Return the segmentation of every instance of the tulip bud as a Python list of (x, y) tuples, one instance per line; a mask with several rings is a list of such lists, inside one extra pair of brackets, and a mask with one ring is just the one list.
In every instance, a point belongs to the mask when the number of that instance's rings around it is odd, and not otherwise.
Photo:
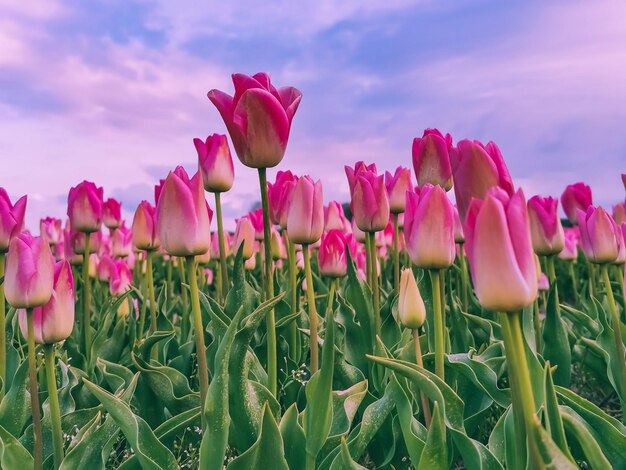
[(454, 237), (455, 243), (463, 244), (465, 239), (464, 233), (463, 226), (460, 219), (457, 206), (453, 204), (454, 227)]
[(493, 188), (487, 194), (484, 200), (474, 199), (468, 211), (466, 223), (466, 239), (467, 253), (473, 282), (479, 301), (483, 307), (495, 311), (512, 312), (532, 304), (537, 295), (537, 273), (535, 265), (535, 255), (532, 248), (526, 202), (521, 189), (511, 197), (501, 188)]
[(99, 259), (96, 270), (96, 274), (99, 280), (104, 282), (109, 281), (111, 276), (111, 272), (116, 268), (113, 265), (113, 261), (110, 256), (105, 254), (104, 256)]
[(379, 176), (372, 172), (361, 172), (356, 179), (352, 193), (352, 202), (351, 206), (355, 223), (363, 232), (375, 232), (384, 229), (388, 223), (390, 214), (389, 203), (383, 175)]
[(195, 258), (196, 262), (200, 265), (207, 265), (210, 261), (211, 259), (210, 254), (210, 250), (205, 253), (200, 255), (196, 255)]
[(16, 308), (29, 308), (44, 305), (49, 301), (52, 294), (54, 281), (54, 260), (48, 244), (42, 237), (32, 237), (28, 232), (24, 232), (11, 238), (6, 262), (6, 267), (4, 283), (6, 298), (10, 305)]
[[(38, 344), (50, 344), (64, 340), (71, 335), (74, 323), (74, 283), (71, 268), (68, 261), (59, 261), (54, 267), (53, 291), (50, 300), (44, 305), (33, 308), (34, 339)], [(25, 339), (28, 335), (27, 320), (27, 313), (25, 309), (18, 309), (18, 316), (20, 329)]]
[(455, 256), (454, 227), (454, 209), (443, 188), (426, 184), (422, 189), (406, 194), (405, 228), (404, 233), (407, 251), (413, 262), (419, 267), (427, 269), (439, 269), (448, 267), (454, 262)]
[(158, 235), (157, 212), (155, 207), (151, 206), (149, 202), (144, 200), (138, 206), (133, 219), (132, 228), (132, 238), (134, 246), (140, 250), (151, 251), (157, 249), (160, 245)]
[(40, 236), (50, 245), (57, 245), (61, 241), (62, 235), (62, 224), (61, 220), (53, 217), (47, 217), (40, 220)]
[(576, 260), (578, 256), (577, 248), (578, 242), (578, 233), (577, 226), (573, 228), (568, 228), (564, 229), (564, 249), (558, 254), (559, 258), (566, 260)]
[(409, 168), (398, 167), (393, 175), (389, 172), (385, 172), (385, 183), (389, 201), (390, 212), (393, 214), (403, 213), (405, 211), (406, 199), (406, 191), (413, 191), (413, 186), (411, 180), (411, 173)]
[(255, 231), (255, 240), (260, 241), (264, 241), (264, 227), (263, 212), (262, 208), (259, 208), (250, 212), (248, 215), (249, 220), (250, 220)]
[(580, 233), (581, 247), (586, 257), (593, 263), (601, 264), (614, 262), (617, 258), (619, 253), (620, 234), (620, 230), (611, 217), (602, 207), (589, 206), (586, 213), (579, 209), (577, 213), (578, 223)]
[(323, 235), (322, 234), (321, 244), (319, 250), (319, 268), (322, 275), (333, 278), (342, 277), (346, 275), (347, 269), (346, 241), (341, 231), (334, 229)]
[(354, 190), (357, 179), (359, 175), (365, 172), (377, 173), (377, 169), (375, 164), (366, 165), (363, 161), (360, 161), (355, 164), (354, 169), (348, 166), (344, 166), (345, 172), (349, 183), (350, 195)]
[(544, 198), (539, 196), (534, 196), (527, 202), (533, 248), (536, 254), (542, 256), (557, 254), (564, 248), (564, 232), (558, 214), (558, 200), (551, 197)]
[(413, 142), (412, 153), (414, 169), (418, 183), (418, 187), (421, 188), (426, 184), (439, 185), (447, 191), (452, 188), (452, 172), (450, 160), (450, 150), (452, 146), (452, 138), (449, 133), (444, 137), (442, 133), (436, 129), (426, 129), (423, 134), (423, 138), (415, 138)]
[(103, 189), (96, 187), (94, 183), (86, 181), (82, 181), (79, 185), (70, 189), (68, 197), (68, 205), (67, 214), (70, 220), (71, 226), (79, 232), (91, 233), (100, 230), (103, 216)]
[(212, 214), (205, 199), (200, 174), (196, 173), (190, 180), (184, 168), (179, 166), (167, 176), (157, 204), (157, 222), (159, 238), (164, 248), (169, 254), (177, 256), (186, 256), (202, 254), (208, 251), (210, 242), (210, 225)]
[(126, 227), (123, 222), (122, 225), (115, 229), (111, 229), (111, 248), (113, 256), (116, 257), (121, 258), (129, 256), (132, 250), (132, 244), (133, 234), (132, 230)]
[(294, 176), (291, 171), (278, 171), (276, 177), (275, 184), (268, 183), (269, 212), (272, 223), (279, 225), (284, 231), (287, 226), (287, 222), (289, 207), (291, 203), (293, 190), (299, 177)]
[(398, 302), (398, 316), (403, 326), (409, 329), (416, 329), (421, 327), (425, 321), (426, 315), (425, 305), (422, 298), (415, 278), (411, 269), (403, 269), (401, 275)]
[(112, 198), (109, 198), (104, 202), (103, 207), (103, 222), (106, 227), (110, 229), (114, 229), (120, 226), (121, 222), (121, 202), (118, 201)]
[(6, 253), (9, 247), (10, 240), (17, 235), (23, 230), (25, 213), (27, 200), (27, 196), (23, 196), (16, 201), (15, 205), (12, 204), (7, 193), (4, 188), (0, 188), (0, 253)]
[(132, 283), (132, 275), (130, 269), (124, 260), (114, 260), (111, 262), (110, 269), (111, 269), (109, 282), (110, 292), (112, 296), (119, 296), (130, 290), (130, 286)]
[(309, 176), (305, 176), (299, 178), (293, 193), (288, 216), (287, 230), (289, 239), (292, 243), (301, 244), (313, 244), (319, 240), (323, 231), (324, 225), (324, 212), (322, 186), (320, 181), (314, 182)]
[(561, 196), (561, 203), (564, 211), (569, 221), (573, 224), (578, 223), (577, 210), (581, 210), (585, 213), (592, 204), (592, 193), (590, 187), (581, 182), (578, 182), (567, 186)]
[(256, 268), (256, 258), (255, 256), (251, 256), (251, 257), (245, 260), (244, 265), (245, 269), (248, 270), (252, 271), (253, 270)]
[(331, 201), (324, 209), (324, 218), (325, 222), (324, 231), (328, 232), (331, 230), (338, 230), (343, 231), (345, 219), (344, 211), (342, 206), (339, 202), (335, 201)]
[(352, 233), (356, 240), (360, 243), (365, 243), (366, 239), (366, 234), (356, 225), (356, 221), (354, 217), (353, 216), (351, 224), (352, 232)]
[(207, 137), (205, 142), (197, 138), (193, 140), (198, 156), (199, 168), (202, 175), (205, 190), (214, 193), (229, 191), (232, 187), (234, 179), (234, 170), (233, 163), (226, 135), (214, 134)]
[(233, 250), (236, 254), (239, 250), (241, 245), (243, 244), (243, 248), (242, 255), (244, 260), (247, 260), (253, 257), (254, 253), (255, 230), (248, 216), (237, 219), (236, 232), (235, 230)]
[(614, 221), (618, 224), (626, 223), (626, 202), (622, 202), (613, 206), (613, 215)]
[(286, 250), (282, 235), (274, 228), (272, 226), (271, 233), (271, 252), (273, 260), (276, 261), (280, 259), (285, 259), (287, 256)]
[(538, 290), (541, 291), (549, 291), (550, 287), (549, 281), (546, 275), (542, 272), (541, 272), (539, 277), (538, 284)]

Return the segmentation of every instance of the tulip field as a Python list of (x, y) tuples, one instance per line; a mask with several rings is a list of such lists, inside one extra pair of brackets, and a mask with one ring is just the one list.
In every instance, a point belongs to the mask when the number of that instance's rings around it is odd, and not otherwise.
[[(275, 88), (267, 74), (233, 75), (234, 93), (211, 89), (206, 106), (222, 117), (227, 133), (194, 139), (199, 170), (191, 175), (173, 159), (170, 171), (134, 210), (134, 218), (123, 221), (121, 204), (95, 183), (75, 175), (77, 185), (68, 189), (67, 218), (46, 217), (38, 227), (26, 227), (27, 197), (0, 190), (0, 468), (4, 469), (375, 469), (626, 469), (626, 302), (624, 276), (626, 257), (626, 201), (609, 208), (594, 205), (591, 188), (582, 182), (559, 188), (559, 198), (524, 193), (510, 176), (505, 157), (496, 144), (462, 139), (429, 128), (407, 145), (406, 165), (380, 175), (374, 162), (358, 162), (344, 168), (350, 200), (332, 202), (324, 198), (323, 182), (289, 171), (288, 140), (303, 95), (294, 87)], [(238, 215), (235, 231), (226, 230), (220, 197), (234, 186), (234, 168), (231, 151), (258, 180), (258, 209)]]

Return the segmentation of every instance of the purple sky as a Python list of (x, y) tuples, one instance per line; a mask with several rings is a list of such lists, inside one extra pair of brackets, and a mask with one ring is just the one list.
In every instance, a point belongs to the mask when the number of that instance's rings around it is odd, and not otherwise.
[[(411, 165), (411, 141), (427, 127), (437, 127), (455, 137), (498, 142), (515, 181), (527, 194), (559, 195), (567, 183), (583, 180), (592, 187), (595, 202), (608, 207), (625, 197), (620, 175), (626, 169), (626, 2), (597, 0), (593, 2), (557, 1), (546, 2), (361, 0), (267, 1), (260, 12), (257, 1), (217, 2), (174, 2), (167, 0), (0, 0), (0, 183), (13, 198), (28, 193), (27, 224), (33, 229), (42, 215), (64, 216), (68, 188), (85, 178), (105, 187), (105, 195), (122, 198), (128, 219), (141, 199), (152, 200), (154, 182), (180, 163), (192, 170), (196, 157), (191, 139), (226, 130), (220, 117), (205, 95), (213, 87), (232, 92), (230, 73), (268, 71), (276, 84), (297, 86), (305, 95), (294, 122), (286, 157), (280, 167), (323, 179), (326, 201), (349, 199), (343, 166), (358, 160), (377, 163), (379, 170)], [(223, 197), (228, 220), (247, 211), (258, 198), (257, 174), (236, 162), (234, 189)]]

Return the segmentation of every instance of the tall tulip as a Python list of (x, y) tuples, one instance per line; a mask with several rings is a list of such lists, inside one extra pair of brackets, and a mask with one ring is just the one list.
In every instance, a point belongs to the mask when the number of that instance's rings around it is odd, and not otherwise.
[(123, 221), (122, 224), (115, 229), (111, 229), (111, 233), (110, 236), (112, 253), (114, 257), (123, 258), (128, 256), (131, 254), (132, 248), (133, 233), (131, 229), (126, 227)]
[(70, 189), (68, 197), (68, 208), (67, 213), (72, 227), (81, 232), (89, 233), (99, 231), (101, 226), (103, 215), (103, 189), (97, 187), (94, 183), (87, 181), (83, 181), (78, 185)]
[(577, 210), (581, 209), (584, 213), (592, 204), (592, 192), (590, 187), (582, 182), (568, 185), (563, 192), (561, 196), (561, 203), (564, 211), (568, 219), (572, 224), (578, 224)]
[(40, 236), (44, 238), (48, 244), (54, 246), (58, 244), (62, 238), (62, 220), (52, 217), (47, 217), (40, 219)]
[(421, 189), (425, 184), (439, 185), (447, 191), (452, 188), (452, 172), (450, 160), (450, 150), (452, 147), (452, 138), (449, 133), (444, 137), (442, 133), (436, 129), (426, 129), (423, 134), (422, 138), (415, 138), (413, 142), (412, 151), (413, 165), (418, 184)]
[(580, 235), (581, 247), (585, 255), (592, 263), (602, 264), (614, 262), (617, 257), (619, 252), (619, 228), (609, 214), (601, 207), (588, 206), (586, 212), (578, 209), (577, 216)]
[(320, 181), (315, 182), (308, 176), (304, 176), (299, 178), (293, 193), (288, 216), (287, 231), (290, 242), (305, 245), (312, 244), (318, 241), (322, 234), (324, 226), (324, 212), (322, 186)]
[(121, 214), (121, 209), (122, 203), (112, 198), (108, 198), (103, 205), (103, 222), (106, 227), (110, 229), (115, 229), (120, 226), (122, 221)]
[(287, 227), (287, 219), (292, 197), (291, 196), (299, 178), (290, 171), (278, 171), (276, 176), (275, 183), (268, 183), (268, 197), (269, 201), (270, 217), (273, 223), (280, 226), (284, 231)]
[(404, 213), (406, 205), (406, 191), (413, 191), (413, 186), (411, 180), (411, 173), (408, 168), (398, 167), (393, 175), (389, 172), (385, 172), (385, 182), (389, 200), (390, 211), (393, 215), (393, 223), (394, 245), (393, 249), (394, 261), (394, 291), (399, 292), (400, 273), (399, 252), (398, 240), (399, 230), (398, 215)]
[(527, 205), (530, 224), (531, 238), (535, 253), (540, 256), (546, 256), (558, 254), (564, 247), (564, 232), (558, 214), (558, 200), (551, 197), (532, 196), (529, 200)]
[(136, 248), (140, 250), (153, 251), (159, 248), (160, 244), (158, 233), (157, 214), (156, 207), (152, 206), (149, 202), (144, 200), (138, 206), (133, 219), (132, 228), (132, 233), (133, 243)]
[(324, 209), (324, 231), (328, 232), (331, 230), (338, 230), (343, 231), (345, 224), (345, 216), (344, 211), (342, 206), (339, 202), (335, 201), (331, 201)]
[(237, 220), (236, 228), (234, 238), (233, 252), (237, 253), (242, 245), (243, 245), (242, 251), (243, 259), (247, 260), (254, 256), (254, 251), (255, 231), (250, 218), (246, 216)]
[(358, 161), (353, 168), (346, 165), (344, 168), (349, 185), (350, 193), (352, 194), (358, 177), (361, 173), (370, 172), (375, 174), (377, 173), (377, 169), (375, 164), (366, 165), (363, 161)]
[(322, 236), (321, 243), (319, 250), (319, 268), (322, 275), (333, 278), (346, 276), (347, 270), (346, 241), (342, 232), (336, 229), (333, 229)]

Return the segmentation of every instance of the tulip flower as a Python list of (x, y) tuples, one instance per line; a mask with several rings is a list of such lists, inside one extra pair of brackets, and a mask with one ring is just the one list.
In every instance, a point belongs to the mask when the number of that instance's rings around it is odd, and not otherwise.
[(284, 231), (287, 227), (287, 221), (289, 209), (292, 198), (292, 194), (299, 177), (293, 175), (291, 171), (278, 171), (276, 177), (275, 184), (268, 183), (268, 190), (270, 217), (273, 223), (280, 226)]
[(235, 90), (234, 97), (215, 89), (209, 91), (208, 97), (220, 113), (228, 130), (238, 157), (244, 165), (253, 168), (270, 168), (278, 165), (284, 156), (289, 136), (292, 120), (301, 101), (301, 92), (293, 87), (274, 88), (267, 73), (258, 73), (253, 76), (235, 73), (232, 77)]
[(103, 222), (106, 227), (110, 229), (114, 229), (120, 226), (121, 222), (121, 202), (118, 201), (112, 198), (109, 198), (104, 202), (103, 207)]
[(564, 248), (559, 254), (559, 258), (566, 260), (576, 260), (578, 256), (577, 248), (578, 246), (578, 238), (579, 236), (577, 228), (564, 228)]
[(355, 240), (359, 242), (360, 243), (365, 243), (366, 241), (366, 233), (361, 230), (356, 224), (356, 221), (354, 217), (352, 218), (351, 227), (352, 233), (355, 238)]
[(165, 183), (165, 179), (160, 179), (158, 185), (157, 183), (154, 187), (155, 203), (155, 208), (158, 203), (163, 187)]
[(624, 264), (626, 261), (626, 223), (622, 223), (617, 225), (618, 231), (617, 229), (618, 247), (618, 255), (613, 264), (620, 265)]
[(333, 278), (342, 277), (346, 275), (347, 271), (346, 241), (342, 232), (336, 229), (333, 229), (322, 236), (319, 252), (319, 268), (322, 275)]
[(406, 191), (413, 191), (413, 186), (411, 180), (411, 173), (409, 168), (398, 167), (393, 175), (388, 170), (385, 174), (385, 183), (389, 201), (390, 212), (393, 214), (403, 213), (405, 211), (406, 197)]
[(465, 240), (464, 230), (463, 229), (463, 225), (461, 222), (457, 206), (453, 204), (453, 225), (454, 237), (455, 243), (463, 244)]
[(70, 189), (68, 197), (68, 205), (67, 214), (70, 220), (71, 226), (78, 231), (88, 233), (98, 231), (101, 227), (103, 215), (103, 189), (97, 187), (93, 182), (83, 181), (78, 185)]
[(586, 257), (593, 263), (602, 264), (614, 262), (617, 258), (619, 253), (620, 230), (611, 217), (602, 207), (589, 206), (585, 212), (580, 209), (577, 210), (577, 216), (580, 235), (581, 247)]
[(255, 240), (260, 241), (264, 241), (264, 228), (263, 213), (262, 208), (259, 208), (250, 212), (248, 215), (249, 220), (250, 220), (255, 231)]
[(489, 191), (484, 201), (476, 199), (471, 203), (466, 222), (466, 242), (471, 274), (478, 299), (483, 307), (491, 310), (509, 312), (518, 310), (532, 304), (537, 294), (537, 277), (530, 233), (529, 222), (524, 193), (520, 190), (511, 197), (501, 188), (496, 188)]
[[(211, 237), (211, 242), (209, 251), (212, 259), (220, 260), (221, 256), (219, 245), (219, 239), (214, 232)], [(227, 259), (232, 253), (231, 249), (232, 241), (232, 236), (225, 232), (225, 255)]]
[(5, 189), (0, 187), (0, 253), (6, 253), (9, 247), (10, 240), (23, 230), (25, 213), (27, 201), (27, 196), (23, 196), (15, 202), (15, 205), (12, 204)]
[(205, 265), (209, 263), (211, 259), (210, 254), (210, 250), (205, 253), (200, 255), (196, 255), (195, 258), (197, 264), (201, 265)]
[(537, 255), (544, 256), (557, 254), (564, 248), (564, 232), (558, 214), (558, 200), (551, 197), (544, 198), (540, 196), (534, 196), (528, 202), (527, 206), (530, 224), (531, 236), (534, 251)]
[(40, 236), (50, 245), (57, 245), (61, 241), (62, 237), (62, 220), (52, 217), (47, 217), (40, 220)]
[(205, 199), (199, 172), (190, 179), (183, 167), (179, 166), (174, 171), (169, 173), (161, 190), (157, 206), (157, 223), (159, 238), (164, 248), (170, 255), (179, 256), (193, 256), (204, 253), (208, 250), (210, 242), (210, 224), (212, 213)]
[(214, 134), (207, 137), (206, 141), (196, 138), (193, 141), (198, 154), (199, 169), (202, 175), (205, 190), (214, 193), (227, 192), (232, 188), (234, 177), (234, 167), (226, 135)]
[(513, 183), (499, 148), (492, 142), (484, 146), (478, 141), (463, 140), (457, 143), (456, 151), (451, 154), (451, 163), (453, 171), (455, 195), (461, 221), (465, 221), (472, 198), (484, 199), (489, 189), (496, 186), (501, 188), (511, 197), (514, 192)]
[(271, 246), (272, 260), (276, 261), (287, 258), (287, 254), (285, 244), (282, 236), (276, 229), (272, 227), (271, 232)]
[(567, 186), (561, 196), (561, 203), (564, 211), (569, 221), (573, 224), (578, 223), (577, 210), (581, 209), (584, 213), (592, 204), (592, 195), (591, 188), (582, 182), (578, 182)]
[(360, 161), (355, 164), (354, 169), (346, 165), (344, 168), (349, 185), (350, 193), (352, 194), (358, 177), (361, 173), (370, 172), (375, 174), (377, 173), (377, 169), (375, 164), (366, 165), (363, 161)]
[(324, 209), (324, 231), (328, 232), (331, 230), (338, 230), (343, 231), (345, 224), (345, 216), (344, 211), (342, 206), (339, 202), (335, 201), (331, 201)]
[(614, 221), (618, 224), (626, 223), (626, 201), (617, 204), (613, 206), (613, 217)]
[(132, 283), (132, 275), (130, 269), (124, 260), (113, 260), (110, 266), (111, 269), (109, 282), (110, 291), (111, 295), (116, 296), (122, 295), (129, 290)]
[(324, 227), (324, 212), (322, 186), (320, 181), (314, 182), (309, 176), (304, 176), (299, 178), (292, 195), (292, 201), (290, 207), (288, 216), (287, 231), (289, 239), (292, 243), (307, 245), (317, 242), (320, 238)]
[(426, 317), (426, 309), (415, 278), (411, 269), (403, 269), (401, 273), (400, 290), (398, 300), (398, 313), (399, 319), (403, 326), (409, 329), (419, 329), (423, 324)]
[(454, 231), (454, 209), (443, 188), (426, 184), (422, 189), (406, 194), (405, 228), (404, 232), (407, 251), (413, 262), (419, 267), (429, 269), (440, 269), (448, 267), (454, 262), (455, 254)]
[(114, 257), (122, 258), (129, 256), (132, 250), (133, 242), (133, 234), (132, 230), (126, 227), (124, 221), (118, 228), (111, 230), (112, 253)]
[(138, 206), (133, 219), (132, 226), (132, 235), (133, 245), (140, 250), (152, 251), (157, 249), (160, 245), (158, 234), (157, 213), (156, 208), (147, 201), (143, 200)]
[(238, 219), (237, 221), (234, 239), (233, 251), (237, 253), (242, 245), (243, 243), (243, 248), (242, 255), (244, 260), (247, 260), (254, 256), (254, 252), (255, 230), (248, 216)]
[(96, 273), (99, 280), (104, 282), (108, 282), (111, 276), (111, 272), (116, 268), (113, 265), (114, 261), (109, 255), (105, 255), (100, 258), (97, 264)]
[(412, 151), (413, 165), (419, 188), (422, 188), (426, 184), (439, 185), (447, 191), (452, 188), (452, 172), (450, 160), (450, 150), (452, 147), (452, 138), (449, 133), (444, 137), (442, 133), (436, 129), (426, 129), (423, 134), (423, 138), (415, 138), (413, 142)]
[(383, 175), (378, 176), (374, 173), (369, 171), (364, 171), (357, 176), (352, 193), (352, 203), (351, 205), (354, 219), (358, 228), (365, 232), (375, 232), (384, 229), (388, 224), (390, 212), (389, 203)]

